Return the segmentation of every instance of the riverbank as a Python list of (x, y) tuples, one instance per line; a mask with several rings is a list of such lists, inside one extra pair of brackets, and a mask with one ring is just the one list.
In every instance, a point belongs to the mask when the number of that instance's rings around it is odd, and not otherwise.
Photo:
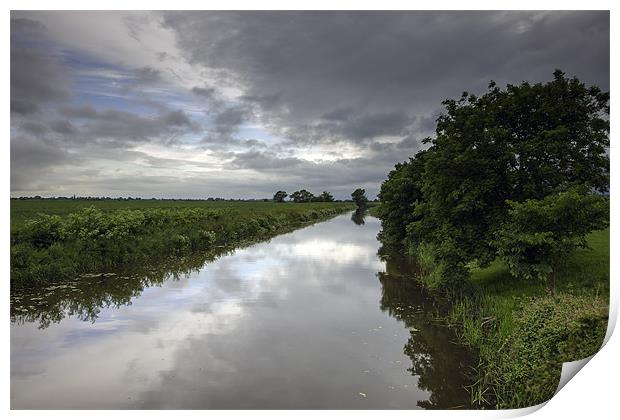
[(119, 271), (11, 294), (11, 407), (17, 409), (470, 409), (470, 398), (464, 386), (471, 382), (467, 374), (473, 361), (468, 350), (455, 343), (454, 333), (434, 318), (434, 302), (409, 276), (409, 266), (400, 254), (386, 261), (377, 256), (379, 220), (368, 216), (362, 226), (352, 219), (350, 212), (249, 246), (239, 247), (207, 264), (189, 259), (170, 275), (153, 271), (158, 266), (144, 265), (131, 277)]
[[(11, 247), (11, 289), (17, 288), (43, 286), (78, 277), (83, 274), (109, 272), (137, 265), (159, 263), (163, 260), (198, 252), (214, 252), (253, 241), (264, 240), (297, 227), (324, 220), (354, 208), (351, 203), (308, 203), (304, 204), (249, 202), (237, 202), (226, 205), (196, 201), (193, 207), (186, 202), (181, 206), (173, 208), (167, 200), (164, 207), (145, 206), (140, 208), (133, 202), (131, 208), (119, 208), (117, 203), (106, 211), (106, 201), (102, 200), (98, 207), (90, 206), (67, 214), (62, 212), (66, 207), (54, 209), (57, 214), (42, 214), (29, 218), (19, 217), (19, 212), (12, 212)], [(29, 210), (28, 204), (19, 203), (24, 213)]]
[[(535, 405), (551, 399), (557, 387), (563, 362), (581, 359), (596, 353), (602, 344), (606, 331), (609, 306), (609, 229), (591, 233), (587, 238), (590, 249), (577, 250), (556, 275), (555, 284), (543, 284), (538, 281), (513, 277), (506, 266), (497, 260), (485, 269), (472, 269), (470, 281), (464, 291), (447, 293), (436, 291), (435, 295), (448, 302), (449, 310), (445, 317), (448, 323), (456, 329), (460, 342), (476, 350), (479, 354), (476, 378), (470, 389), (473, 403), (501, 408), (517, 408)], [(434, 279), (441, 267), (420, 250), (417, 258), (421, 265), (417, 279), (431, 290), (435, 286)]]

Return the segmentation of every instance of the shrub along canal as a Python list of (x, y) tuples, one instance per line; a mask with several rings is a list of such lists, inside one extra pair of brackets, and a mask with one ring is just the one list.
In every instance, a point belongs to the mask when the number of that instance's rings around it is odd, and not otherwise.
[(11, 405), (13, 409), (60, 408), (107, 409), (117, 408), (226, 409), (266, 408), (319, 409), (355, 409), (468, 408), (470, 397), (465, 388), (472, 363), (471, 355), (454, 343), (453, 333), (434, 318), (435, 305), (407, 275), (411, 267), (397, 259), (377, 257), (379, 222), (375, 217), (346, 214), (233, 252), (200, 266), (188, 260), (173, 274), (159, 278), (155, 267), (146, 267), (142, 276), (110, 273), (11, 295)]

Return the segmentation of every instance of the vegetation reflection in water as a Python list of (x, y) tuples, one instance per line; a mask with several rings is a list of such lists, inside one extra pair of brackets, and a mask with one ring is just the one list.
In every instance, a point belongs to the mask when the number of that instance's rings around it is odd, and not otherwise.
[[(407, 337), (402, 351), (411, 363), (406, 363), (395, 360), (396, 367), (412, 377), (413, 381), (387, 385), (389, 392), (411, 392), (411, 404), (423, 408), (468, 408), (470, 399), (466, 389), (472, 359), (464, 349), (454, 344), (452, 332), (436, 318), (437, 306), (410, 278), (417, 268), (398, 256), (381, 255), (386, 270), (375, 271), (380, 289), (380, 300), (377, 304), (382, 312), (404, 324)], [(64, 317), (72, 317), (85, 321), (96, 322), (102, 308), (119, 308), (129, 305), (139, 297), (145, 289), (163, 284), (172, 279), (179, 280), (199, 271), (206, 261), (215, 257), (196, 256), (150, 267), (147, 273), (119, 274), (106, 273), (72, 282), (53, 286), (38, 292), (24, 292), (12, 295), (11, 320), (16, 326), (35, 322), (43, 330), (54, 323), (61, 323)], [(365, 224), (366, 212), (358, 211), (351, 214), (351, 221), (361, 227)], [(382, 331), (378, 325), (373, 333), (387, 335), (389, 326)], [(371, 227), (366, 224), (363, 229), (378, 227), (373, 217)], [(366, 399), (366, 394), (361, 390), (356, 397)], [(310, 400), (305, 406), (313, 406)], [(356, 261), (352, 261), (354, 271)], [(349, 357), (346, 353), (341, 357)]]
[(365, 207), (364, 207), (356, 209), (352, 214), (351, 217), (351, 221), (357, 225), (361, 225), (360, 226), (365, 224), (365, 218), (369, 210)]
[[(117, 308), (131, 304), (133, 298), (139, 297), (146, 288), (159, 286), (169, 280), (177, 280), (188, 277), (197, 272), (208, 263), (220, 257), (233, 254), (235, 250), (261, 241), (248, 240), (240, 246), (217, 246), (215, 250), (207, 252), (199, 252), (186, 256), (172, 255), (146, 267), (137, 267), (130, 271), (119, 273), (107, 273), (85, 274), (74, 280), (62, 282), (44, 287), (34, 287), (12, 290), (10, 303), (11, 322), (19, 324), (34, 322), (38, 323), (41, 329), (47, 328), (52, 323), (57, 323), (67, 316), (74, 316), (83, 321), (95, 322), (102, 308)], [(301, 227), (297, 226), (283, 229), (282, 233), (291, 232)]]
[(453, 333), (438, 316), (441, 311), (436, 302), (412, 279), (417, 275), (417, 267), (408, 260), (398, 256), (386, 257), (386, 271), (377, 274), (382, 287), (381, 309), (388, 312), (391, 316), (403, 322), (410, 331), (410, 336), (403, 350), (412, 362), (409, 372), (419, 378), (417, 387), (431, 391), (430, 400), (417, 402), (419, 406), (427, 409), (470, 408), (470, 397), (464, 384), (470, 381), (474, 359), (467, 350), (453, 343), (454, 337)]
[[(208, 262), (214, 260), (216, 256), (195, 255), (187, 258), (178, 258), (149, 267), (147, 271), (128, 273), (109, 273), (87, 274), (76, 280), (41, 288), (13, 291), (11, 297), (11, 322), (19, 324), (30, 323), (38, 323), (40, 329), (48, 328), (53, 323), (57, 323), (69, 316), (74, 316), (83, 321), (95, 322), (102, 308), (118, 308), (122, 306), (131, 305), (133, 299), (139, 297), (146, 288), (158, 286), (170, 279), (177, 280), (187, 277), (196, 272)], [(233, 250), (221, 251), (217, 256), (229, 255)]]

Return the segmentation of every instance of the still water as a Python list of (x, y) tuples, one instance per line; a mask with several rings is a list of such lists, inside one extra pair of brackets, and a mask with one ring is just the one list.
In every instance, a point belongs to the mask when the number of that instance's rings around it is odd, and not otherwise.
[(382, 259), (377, 256), (379, 220), (357, 214), (344, 215), (234, 252), (202, 265), (188, 260), (186, 268), (164, 276), (151, 267), (140, 275), (107, 274), (11, 298), (11, 405), (13, 409), (48, 408), (104, 409), (111, 408), (226, 409), (368, 409), (467, 408), (470, 402), (465, 387), (472, 358), (454, 343), (453, 334), (435, 319), (433, 303), (410, 280), (413, 267), (397, 259)]

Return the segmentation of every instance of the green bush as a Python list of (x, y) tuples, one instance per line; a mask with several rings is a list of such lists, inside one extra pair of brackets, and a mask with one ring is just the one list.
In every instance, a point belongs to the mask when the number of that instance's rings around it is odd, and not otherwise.
[(63, 225), (62, 220), (59, 216), (41, 214), (36, 219), (27, 221), (15, 239), (15, 241), (22, 242), (27, 242), (37, 248), (44, 248), (61, 239)]
[(502, 380), (497, 391), (506, 407), (523, 407), (538, 404), (552, 398), (559, 382), (562, 363), (584, 358), (595, 354), (601, 346), (606, 332), (608, 316), (608, 307), (602, 300), (588, 296), (574, 296), (562, 293), (555, 296), (548, 296), (533, 298), (525, 302), (515, 318), (515, 326), (509, 342), (503, 352), (499, 353), (499, 365)]
[(497, 247), (499, 256), (507, 265), (513, 275), (527, 279), (536, 278), (545, 281), (574, 249), (587, 247), (586, 236), (590, 231), (604, 229), (609, 223), (609, 213), (608, 200), (600, 195), (588, 194), (572, 189), (565, 192), (549, 195), (540, 200), (527, 200), (523, 202), (509, 202), (508, 220), (497, 233), (494, 243)]

